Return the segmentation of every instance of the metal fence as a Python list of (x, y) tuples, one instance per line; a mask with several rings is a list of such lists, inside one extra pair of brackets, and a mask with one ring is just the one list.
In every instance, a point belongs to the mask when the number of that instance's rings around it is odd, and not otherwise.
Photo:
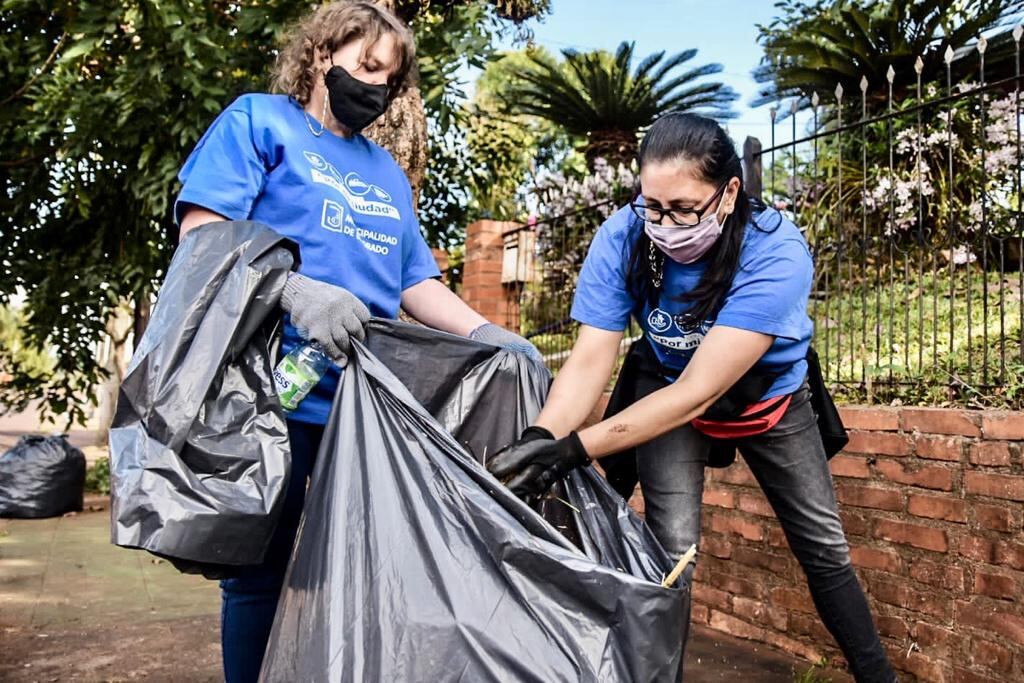
[[(826, 378), (842, 400), (1024, 408), (1024, 230), (1022, 224), (1020, 29), (1014, 31), (1016, 75), (991, 82), (986, 79), (984, 38), (977, 44), (977, 79), (952, 81), (953, 52), (947, 50), (945, 82), (922, 83), (920, 60), (915, 68), (917, 84), (901, 97), (894, 97), (892, 68), (884, 85), (862, 81), (858, 98), (838, 88), (827, 97), (807, 92), (809, 133), (799, 135), (796, 101), (788, 110), (788, 122), (776, 106), (770, 110), (772, 141), (767, 149), (750, 137), (743, 146), (746, 190), (788, 214), (805, 233), (815, 259), (816, 274), (809, 311), (816, 324), (815, 346), (821, 357)], [(569, 315), (576, 279), (589, 243), (610, 207), (627, 201), (625, 197), (529, 223), (505, 235), (506, 285), (513, 296), (507, 323), (533, 340), (556, 370), (565, 361), (576, 335)], [(792, 141), (775, 145), (777, 128), (788, 124)], [(881, 112), (868, 106), (881, 100)]]
[[(1024, 397), (1024, 239), (1021, 218), (1021, 101), (1020, 43), (1022, 29), (1014, 30), (1015, 76), (990, 82), (986, 77), (984, 37), (976, 44), (977, 80), (952, 82), (953, 50), (945, 51), (945, 83), (922, 83), (920, 58), (915, 66), (916, 88), (899, 100), (893, 94), (894, 71), (890, 66), (883, 89), (884, 111), (870, 116), (868, 103), (872, 85), (862, 78), (859, 97), (852, 102), (839, 85), (827, 102), (810, 92), (811, 133), (799, 138), (796, 115), (782, 122), (777, 106), (771, 109), (772, 145), (761, 151), (758, 139), (748, 139), (744, 146), (746, 188), (789, 213), (804, 230), (815, 258), (816, 276), (810, 311), (816, 325), (815, 345), (822, 357), (825, 379), (852, 400), (921, 402), (1020, 408)], [(792, 142), (774, 145), (777, 126), (789, 124)], [(860, 115), (850, 122), (851, 108)]]

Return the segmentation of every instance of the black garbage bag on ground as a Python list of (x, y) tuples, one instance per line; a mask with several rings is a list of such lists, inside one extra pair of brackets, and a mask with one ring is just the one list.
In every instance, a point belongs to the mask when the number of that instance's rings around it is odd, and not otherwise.
[(63, 435), (45, 436), (29, 435), (21, 437), (17, 443), (0, 457), (0, 517), (19, 518), (46, 518), (82, 510), (86, 465), (85, 455), (80, 450), (70, 445)]
[(689, 595), (687, 587), (663, 588), (659, 584), (673, 564), (647, 528), (591, 467), (566, 478), (565, 493), (581, 538), (582, 551), (489, 475), (478, 461), (514, 439), (538, 411), (550, 381), (546, 370), (525, 358), (478, 343), (398, 323), (374, 321), (365, 347), (357, 343), (326, 428), (263, 668), (263, 681), (575, 681), (671, 681), (680, 679)]
[(191, 231), (178, 247), (162, 286), (154, 313), (121, 385), (111, 433), (112, 542), (125, 547), (142, 548), (169, 559), (182, 571), (201, 572), (212, 579), (230, 575), (233, 566), (260, 563), (274, 530), (289, 473), (290, 451), (285, 418), (274, 390), (270, 344), (280, 313), (277, 305), (287, 274), (297, 261), (294, 244), (264, 226), (250, 222), (218, 222)]

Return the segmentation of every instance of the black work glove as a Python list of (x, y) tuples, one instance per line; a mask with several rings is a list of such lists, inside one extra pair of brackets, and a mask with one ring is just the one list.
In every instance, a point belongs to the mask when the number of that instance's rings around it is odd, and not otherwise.
[(576, 432), (571, 432), (566, 438), (555, 440), (548, 431), (532, 426), (518, 442), (500, 451), (487, 465), (490, 472), (501, 480), (509, 479), (506, 485), (517, 497), (528, 501), (543, 494), (557, 481), (574, 469), (589, 464), (590, 459)]

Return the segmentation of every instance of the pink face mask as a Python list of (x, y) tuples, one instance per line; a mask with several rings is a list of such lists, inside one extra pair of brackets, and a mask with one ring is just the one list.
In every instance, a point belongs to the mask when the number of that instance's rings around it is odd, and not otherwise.
[(715, 244), (722, 232), (722, 226), (718, 219), (718, 213), (724, 201), (724, 194), (716, 210), (693, 226), (685, 227), (673, 225), (664, 226), (645, 220), (645, 232), (654, 244), (671, 259), (682, 264), (690, 264), (701, 258)]

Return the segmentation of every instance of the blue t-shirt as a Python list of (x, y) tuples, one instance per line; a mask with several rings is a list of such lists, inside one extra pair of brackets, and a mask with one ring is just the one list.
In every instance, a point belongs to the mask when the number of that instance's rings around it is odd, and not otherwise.
[[(420, 231), (407, 178), (388, 152), (359, 134), (348, 140), (325, 130), (319, 138), (313, 135), (300, 105), (285, 95), (250, 94), (240, 97), (220, 114), (195, 147), (179, 174), (183, 187), (175, 206), (176, 219), (180, 221), (185, 204), (194, 204), (234, 220), (254, 220), (265, 224), (300, 245), (301, 274), (348, 289), (364, 303), (375, 316), (396, 318), (403, 290), (441, 273)], [(318, 386), (289, 417), (303, 422), (325, 423), (341, 373), (333, 366)], [(286, 317), (282, 345), (285, 354), (302, 340)]]
[(793, 393), (803, 383), (807, 372), (806, 356), (814, 328), (806, 311), (813, 277), (813, 263), (804, 237), (794, 224), (772, 211), (757, 217), (761, 230), (751, 222), (746, 228), (737, 272), (716, 318), (697, 322), (685, 314), (693, 303), (679, 301), (679, 296), (696, 288), (707, 266), (706, 261), (683, 265), (665, 257), (662, 290), (656, 307), (634, 300), (627, 289), (626, 278), (630, 253), (643, 227), (627, 206), (610, 217), (598, 230), (581, 271), (571, 315), (578, 322), (605, 330), (620, 331), (626, 328), (631, 315), (635, 316), (668, 377), (678, 378), (711, 326), (723, 325), (773, 336), (775, 341), (754, 367), (780, 375), (762, 399)]

